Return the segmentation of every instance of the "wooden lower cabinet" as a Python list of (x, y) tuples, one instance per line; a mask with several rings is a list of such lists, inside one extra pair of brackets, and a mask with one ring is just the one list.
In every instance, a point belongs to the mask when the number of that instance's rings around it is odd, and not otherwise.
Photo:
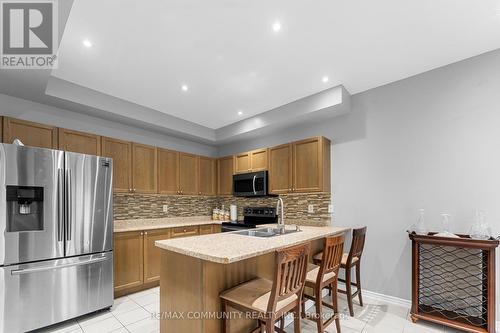
[(157, 230), (152, 230), (144, 231), (144, 283), (150, 282), (159, 281), (160, 273), (160, 259), (161, 253), (159, 248), (154, 245), (156, 241), (170, 238), (170, 229), (161, 229)]
[(155, 241), (171, 238), (193, 236), (203, 234), (217, 233), (221, 231), (221, 226), (216, 224), (192, 226), (158, 229), (143, 231), (119, 232), (114, 234), (114, 291), (115, 297), (119, 297), (145, 289), (151, 288), (159, 285), (160, 272), (161, 266), (160, 260), (161, 254), (161, 250), (155, 246)]
[(143, 231), (135, 231), (131, 232), (114, 233), (114, 288), (115, 294), (124, 290), (140, 286), (142, 285), (144, 280), (143, 267)]

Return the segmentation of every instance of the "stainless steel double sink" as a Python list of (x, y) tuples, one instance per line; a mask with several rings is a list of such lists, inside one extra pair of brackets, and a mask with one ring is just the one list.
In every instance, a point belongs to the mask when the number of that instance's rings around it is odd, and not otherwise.
[(298, 232), (301, 230), (290, 230), (275, 228), (259, 228), (257, 229), (237, 231), (239, 232), (233, 232), (236, 234), (248, 236), (259, 237), (264, 238), (277, 236)]

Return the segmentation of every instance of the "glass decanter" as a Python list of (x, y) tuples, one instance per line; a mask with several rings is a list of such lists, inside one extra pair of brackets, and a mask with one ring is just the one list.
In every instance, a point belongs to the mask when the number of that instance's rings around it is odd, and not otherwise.
[(419, 235), (427, 235), (428, 233), (428, 231), (426, 227), (424, 219), (425, 211), (424, 209), (420, 209), (419, 212), (419, 216), (417, 222), (415, 226), (415, 233)]
[(483, 211), (481, 210), (476, 210), (475, 215), (474, 222), (470, 230), (470, 234), (471, 238), (480, 240), (484, 240), (489, 239), (491, 235), (489, 226), (485, 221), (485, 215)]

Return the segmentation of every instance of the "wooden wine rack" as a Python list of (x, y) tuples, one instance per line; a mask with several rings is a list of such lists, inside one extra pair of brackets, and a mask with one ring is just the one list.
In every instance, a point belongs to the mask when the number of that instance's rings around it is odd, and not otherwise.
[(412, 241), (412, 302), (411, 317), (414, 323), (419, 319), (442, 324), (449, 327), (473, 333), (495, 333), (495, 251), (499, 244), (498, 239), (480, 240), (471, 239), (468, 235), (459, 235), (461, 238), (436, 237), (434, 232), (427, 235), (418, 235), (413, 232), (408, 235)]

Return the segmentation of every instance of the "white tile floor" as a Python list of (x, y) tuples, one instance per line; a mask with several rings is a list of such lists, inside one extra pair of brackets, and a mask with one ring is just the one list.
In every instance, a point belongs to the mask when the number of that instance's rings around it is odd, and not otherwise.
[[(159, 321), (151, 315), (159, 312), (159, 288), (154, 288), (117, 299), (110, 310), (89, 315), (41, 330), (36, 332), (67, 333), (104, 333), (108, 332), (119, 333), (148, 333), (159, 332)], [(409, 308), (398, 306), (366, 298), (364, 307), (360, 307), (356, 302), (354, 306), (355, 316), (350, 318), (345, 296), (339, 294), (339, 304), (342, 317), (341, 321), (342, 333), (456, 333), (457, 331), (437, 325), (420, 322), (414, 325), (409, 319)], [(302, 333), (309, 333), (317, 332), (314, 321), (302, 320)], [(335, 333), (335, 324), (333, 323), (327, 327), (326, 332)], [(287, 332), (293, 332), (293, 325), (289, 325), (286, 329)]]
[(104, 333), (108, 332), (119, 333), (154, 333), (159, 332), (159, 321), (151, 315), (159, 313), (159, 287), (115, 299), (113, 307), (109, 310), (103, 311), (85, 316), (57, 325), (37, 331), (37, 333)]

